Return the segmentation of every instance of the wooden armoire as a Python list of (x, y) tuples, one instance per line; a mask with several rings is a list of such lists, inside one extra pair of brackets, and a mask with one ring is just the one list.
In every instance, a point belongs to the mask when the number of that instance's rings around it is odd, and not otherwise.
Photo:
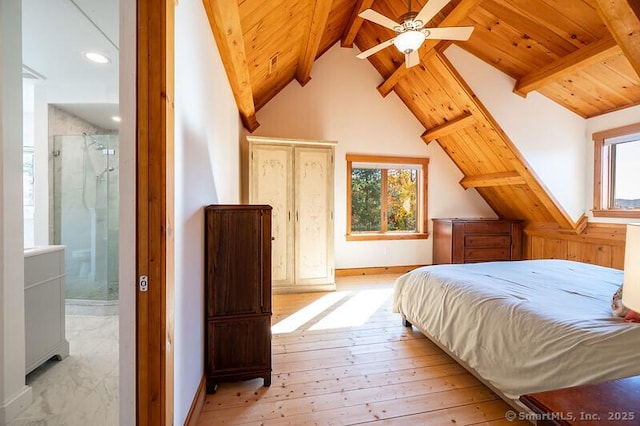
[(267, 205), (210, 205), (205, 208), (205, 365), (207, 393), (214, 392), (218, 383), (256, 378), (263, 378), (265, 387), (271, 384), (271, 207)]
[(266, 204), (273, 206), (272, 236), (273, 240), (272, 275), (274, 292), (280, 293), (335, 290), (334, 255), (334, 154), (336, 142), (332, 141), (294, 140), (248, 136), (245, 156), (246, 198), (249, 203)]

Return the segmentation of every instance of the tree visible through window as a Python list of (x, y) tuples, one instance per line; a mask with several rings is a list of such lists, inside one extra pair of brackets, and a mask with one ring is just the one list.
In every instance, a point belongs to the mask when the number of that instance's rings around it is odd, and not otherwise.
[(420, 158), (366, 156), (356, 155), (347, 155), (348, 183), (348, 230), (347, 234), (349, 240), (367, 239), (426, 238), (426, 184), (428, 159)]
[(594, 169), (594, 205), (593, 214), (597, 217), (640, 217), (640, 169), (640, 123), (596, 133), (592, 136), (595, 142)]
[(382, 169), (368, 169), (356, 168), (352, 170), (352, 183), (351, 187), (352, 199), (351, 215), (352, 221), (351, 231), (356, 232), (381, 231), (382, 227), (381, 213), (382, 205), (381, 201), (382, 187)]

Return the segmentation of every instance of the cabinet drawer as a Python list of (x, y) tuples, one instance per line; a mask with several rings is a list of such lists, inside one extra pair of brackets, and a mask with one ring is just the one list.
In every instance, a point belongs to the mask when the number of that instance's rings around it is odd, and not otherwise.
[(466, 262), (493, 261), (505, 261), (511, 259), (511, 252), (510, 247), (506, 247), (502, 248), (496, 247), (498, 248), (483, 248), (465, 249), (464, 253), (465, 261)]
[(473, 222), (465, 223), (464, 226), (465, 234), (510, 234), (510, 222), (499, 222), (485, 221), (483, 222)]
[(511, 239), (510, 236), (492, 235), (473, 235), (469, 236), (465, 236), (464, 245), (465, 243), (465, 248), (474, 248), (505, 247), (509, 247), (511, 243)]

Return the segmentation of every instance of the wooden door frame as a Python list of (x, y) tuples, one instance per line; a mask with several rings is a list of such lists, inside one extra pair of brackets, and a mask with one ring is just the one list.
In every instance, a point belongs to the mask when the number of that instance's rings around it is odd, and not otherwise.
[(173, 421), (173, 374), (174, 260), (173, 220), (174, 216), (174, 23), (174, 0), (137, 0), (137, 37), (136, 156), (136, 277), (148, 276), (148, 291), (137, 290), (136, 305), (136, 386), (137, 392), (136, 409), (137, 425), (171, 425)]

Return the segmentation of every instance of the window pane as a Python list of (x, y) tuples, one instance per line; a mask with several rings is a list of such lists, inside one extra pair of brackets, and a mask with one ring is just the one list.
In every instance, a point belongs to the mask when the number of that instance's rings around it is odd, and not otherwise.
[(387, 205), (387, 213), (388, 231), (416, 231), (416, 212), (417, 170), (405, 169), (388, 169)]
[(611, 207), (628, 209), (633, 208), (640, 208), (640, 185), (637, 184), (640, 182), (640, 141), (621, 143), (614, 145), (615, 153), (614, 176), (614, 186), (613, 190), (614, 200), (614, 205)]
[(379, 169), (370, 169), (352, 168), (352, 186), (351, 191), (352, 195), (351, 206), (351, 232), (381, 231), (381, 197), (382, 171)]

